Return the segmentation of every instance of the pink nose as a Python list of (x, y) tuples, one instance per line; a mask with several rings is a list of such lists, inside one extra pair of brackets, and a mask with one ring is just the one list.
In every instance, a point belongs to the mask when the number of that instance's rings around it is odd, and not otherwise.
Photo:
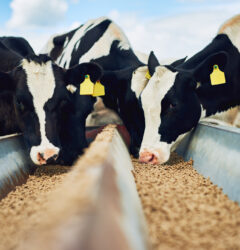
[(139, 160), (140, 162), (154, 164), (162, 164), (168, 161), (170, 155), (170, 151), (166, 151), (158, 149), (152, 150), (153, 151), (147, 150), (146, 149), (140, 153)]
[(53, 149), (47, 149), (43, 152), (45, 153), (40, 153), (40, 151), (37, 155), (37, 159), (40, 165), (43, 165), (47, 163), (47, 161), (51, 159), (52, 158), (54, 160), (56, 160), (58, 156), (58, 154), (57, 150)]
[(151, 152), (145, 151), (144, 150), (141, 154), (140, 152), (139, 161), (143, 163), (157, 164), (158, 162), (158, 156), (155, 154)]

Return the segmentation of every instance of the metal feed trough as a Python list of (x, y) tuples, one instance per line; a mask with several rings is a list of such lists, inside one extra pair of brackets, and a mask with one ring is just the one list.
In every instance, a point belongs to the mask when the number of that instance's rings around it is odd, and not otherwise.
[[(210, 177), (212, 182), (222, 188), (224, 193), (228, 195), (230, 199), (240, 202), (240, 130), (233, 127), (228, 127), (201, 122), (196, 129), (185, 137), (177, 147), (176, 152), (184, 157), (185, 160), (193, 159), (195, 169), (206, 177)], [(34, 167), (29, 158), (24, 145), (22, 135), (12, 135), (0, 138), (0, 198), (3, 197), (17, 185), (20, 185), (26, 181), (28, 174), (34, 171)], [(92, 138), (97, 134), (89, 129), (87, 133), (93, 133)], [(120, 130), (123, 129), (121, 125)], [(102, 127), (98, 130), (101, 131)]]
[(237, 201), (240, 205), (240, 129), (233, 127), (229, 127), (210, 124), (212, 123), (201, 122), (192, 133), (188, 134), (181, 142), (178, 146), (176, 150), (178, 154), (182, 155), (185, 160), (194, 159), (194, 168), (205, 177), (209, 177), (213, 183), (222, 188), (224, 193), (228, 195), (230, 199)]
[[(107, 230), (98, 230), (96, 236), (98, 240), (100, 233), (103, 240), (99, 242), (92, 239), (92, 234), (89, 234), (88, 241), (79, 241), (78, 237), (73, 237), (73, 240), (64, 245), (67, 242), (62, 241), (62, 234), (55, 235), (55, 230), (52, 239), (56, 239), (63, 245), (62, 249), (77, 249), (76, 246), (85, 246), (81, 249), (90, 249), (90, 242), (98, 242), (91, 249), (112, 249), (116, 244), (113, 242), (105, 239), (114, 238), (126, 243), (125, 245), (118, 245), (118, 250), (132, 249), (148, 249), (148, 243), (143, 213), (131, 171), (133, 167), (126, 147), (129, 143), (127, 133), (123, 126), (118, 126), (118, 130), (122, 136), (120, 136), (116, 129), (110, 142), (109, 151), (106, 158), (101, 163), (87, 166), (89, 173), (103, 173), (96, 178), (96, 182), (90, 190), (89, 195), (95, 197), (95, 187), (98, 186), (100, 191), (97, 197), (104, 197), (104, 199), (95, 199), (96, 209), (91, 210), (92, 216), (104, 224), (99, 224), (99, 228), (104, 228)], [(195, 169), (206, 177), (210, 177), (212, 182), (223, 188), (223, 192), (228, 195), (230, 199), (240, 202), (240, 166), (239, 162), (240, 158), (239, 150), (240, 146), (240, 134), (239, 129), (228, 127), (218, 126), (206, 123), (200, 123), (197, 128), (185, 137), (178, 146), (176, 150), (186, 160), (193, 159)], [(20, 185), (26, 181), (29, 174), (35, 169), (31, 162), (24, 146), (22, 135), (13, 135), (4, 138), (0, 138), (0, 198), (4, 197), (7, 193), (14, 189), (16, 185)], [(113, 195), (118, 199), (116, 204), (121, 204), (121, 212), (124, 224), (117, 224), (113, 227), (122, 234), (113, 234), (117, 231), (104, 226), (105, 220), (102, 216), (106, 211), (99, 209), (100, 200), (108, 200), (110, 209), (116, 200), (110, 198), (108, 190), (116, 190), (120, 195)], [(35, 249), (51, 249), (58, 249), (58, 247), (51, 247), (57, 242), (52, 242), (37, 234), (37, 238), (31, 237), (30, 242), (27, 242), (23, 249), (32, 249), (32, 245), (40, 247)], [(72, 236), (78, 234), (80, 229), (88, 231), (91, 216), (83, 217), (79, 218), (80, 222), (84, 220), (87, 224), (67, 228), (67, 230)], [(94, 130), (89, 130), (86, 134), (90, 141), (102, 130), (102, 127)], [(97, 172), (90, 169), (98, 167)], [(117, 220), (114, 216), (111, 221)], [(111, 214), (111, 209), (106, 213)], [(106, 203), (102, 208), (106, 208)], [(65, 225), (64, 220), (61, 225)], [(111, 245), (106, 246), (106, 242)], [(123, 137), (126, 144), (123, 143)]]
[[(16, 186), (25, 183), (29, 175), (34, 172), (36, 168), (31, 160), (24, 144), (23, 137), (21, 134), (14, 134), (8, 136), (0, 137), (0, 199), (7, 195), (10, 191), (15, 189)], [(87, 139), (89, 143), (93, 141), (97, 134), (101, 132), (104, 126), (100, 127), (91, 127), (87, 128), (86, 133)], [(117, 128), (120, 133), (124, 139), (125, 143), (129, 146), (129, 138), (126, 131), (125, 127), (121, 125), (118, 125)]]
[(23, 140), (23, 136), (15, 134), (8, 136), (0, 137), (0, 199), (7, 195), (7, 193), (14, 189), (18, 185), (25, 183), (27, 179), (29, 174), (34, 172), (35, 168), (29, 157), (29, 155), (26, 150)]

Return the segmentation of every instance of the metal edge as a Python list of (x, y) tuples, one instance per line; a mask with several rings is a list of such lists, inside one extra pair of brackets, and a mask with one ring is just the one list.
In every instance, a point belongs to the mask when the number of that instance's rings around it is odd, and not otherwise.
[(210, 178), (212, 182), (222, 188), (224, 193), (228, 195), (229, 198), (240, 203), (240, 135), (239, 131), (236, 131), (231, 128), (209, 124), (201, 123), (196, 127), (196, 129), (186, 136), (179, 144), (176, 149), (176, 152), (182, 156), (186, 160), (193, 159), (193, 165), (196, 170), (205, 177)]
[[(0, 200), (6, 196), (9, 192), (15, 189), (15, 187), (24, 183), (25, 183), (29, 175), (33, 173), (36, 168), (32, 162), (27, 152), (24, 142), (22, 134), (13, 134), (9, 135), (0, 137)], [(93, 127), (86, 127), (86, 136), (89, 143), (93, 141), (97, 135), (99, 133), (103, 130), (105, 126), (97, 126)], [(128, 146), (130, 144), (129, 137), (125, 127), (119, 124), (117, 127), (122, 136)]]
[(149, 249), (149, 244), (148, 237), (147, 226), (140, 199), (137, 190), (133, 174), (132, 175), (133, 165), (129, 153), (121, 135), (120, 136), (119, 130), (115, 130), (115, 133), (113, 137), (107, 161), (110, 163), (116, 172), (117, 184), (120, 195), (123, 216), (121, 222), (125, 235), (128, 239), (128, 241), (131, 245), (131, 249), (135, 249), (140, 250)]
[(25, 183), (29, 175), (34, 172), (35, 168), (29, 157), (23, 141), (23, 137), (19, 135), (9, 135), (11, 136), (4, 137), (0, 139), (0, 200), (4, 197), (11, 191), (15, 189), (15, 187), (24, 183)]
[[(145, 250), (149, 249), (148, 240), (148, 236), (142, 208), (132, 173), (133, 167), (128, 151), (119, 133), (116, 128), (110, 126), (106, 128), (99, 135), (83, 156), (75, 164), (58, 189), (53, 192), (48, 205), (44, 211), (46, 217), (43, 224), (33, 230), (20, 248), (25, 250), (30, 249), (59, 249), (63, 250), (78, 249), (105, 250)], [(105, 153), (100, 157), (99, 147), (103, 149)], [(68, 190), (63, 194), (62, 189)], [(55, 216), (50, 216), (52, 212)]]
[(217, 120), (216, 123), (209, 122), (205, 121), (201, 121), (200, 123), (199, 121), (199, 125), (202, 125), (214, 128), (220, 130), (226, 131), (238, 134), (240, 134), (240, 129), (236, 127), (230, 126), (226, 126), (217, 124)]

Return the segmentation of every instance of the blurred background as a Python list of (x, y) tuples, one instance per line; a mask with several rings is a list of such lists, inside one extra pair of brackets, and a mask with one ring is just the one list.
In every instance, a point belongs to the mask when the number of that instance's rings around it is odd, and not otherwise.
[(123, 0), (119, 1), (107, 0), (1, 0), (0, 2), (1, 13), (0, 18), (0, 36), (8, 35), (23, 36), (29, 41), (37, 53), (41, 49), (52, 34), (67, 32), (90, 19), (102, 16), (107, 16), (114, 20), (123, 29), (130, 41), (134, 50), (148, 53), (153, 49), (159, 59), (183, 57), (187, 55), (190, 56), (205, 46), (216, 34), (219, 26), (227, 19), (240, 12), (240, 0), (170, 0), (166, 1), (162, 0)]

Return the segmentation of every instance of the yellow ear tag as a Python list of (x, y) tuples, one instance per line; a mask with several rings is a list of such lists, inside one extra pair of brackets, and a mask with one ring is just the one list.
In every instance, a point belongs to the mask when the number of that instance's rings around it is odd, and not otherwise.
[(151, 76), (149, 71), (149, 69), (145, 75), (145, 79), (146, 78), (150, 80)]
[(225, 84), (226, 82), (225, 76), (224, 72), (223, 72), (219, 69), (218, 65), (214, 65), (213, 67), (213, 71), (210, 75), (211, 85), (216, 85)]
[(85, 79), (80, 85), (80, 95), (92, 95), (94, 90), (94, 83), (90, 80), (90, 76), (89, 75), (85, 75)]
[(105, 94), (105, 89), (104, 85), (101, 84), (100, 81), (97, 81), (95, 84), (93, 94), (94, 97), (100, 96), (104, 96)]

